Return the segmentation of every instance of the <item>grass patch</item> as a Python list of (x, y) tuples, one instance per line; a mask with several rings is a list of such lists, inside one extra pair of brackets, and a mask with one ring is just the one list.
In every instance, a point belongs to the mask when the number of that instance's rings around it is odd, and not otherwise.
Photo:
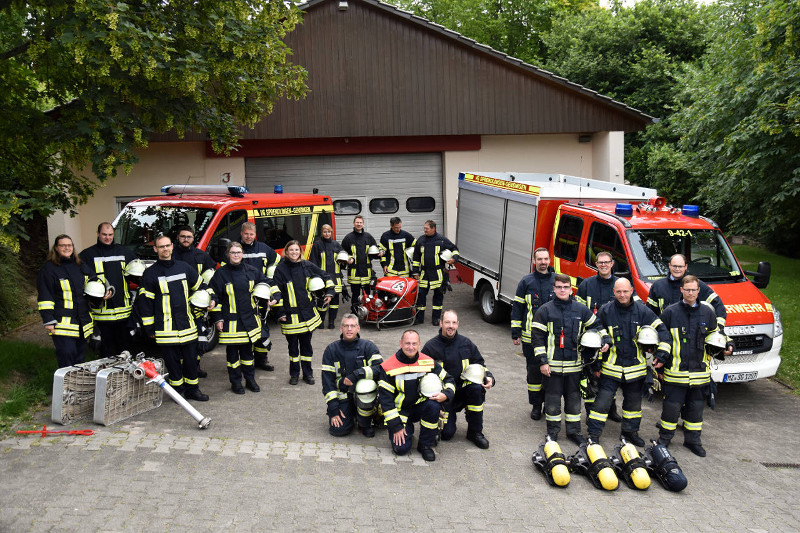
[(7, 436), (18, 423), (32, 421), (36, 412), (50, 403), (52, 391), (53, 375), (58, 366), (53, 348), (47, 348), (25, 342), (0, 339), (0, 437)]
[(784, 338), (781, 352), (782, 362), (778, 370), (776, 378), (793, 387), (796, 394), (800, 394), (800, 301), (796, 298), (800, 291), (800, 279), (797, 275), (800, 270), (800, 260), (784, 257), (753, 246), (738, 245), (732, 247), (743, 268), (747, 270), (756, 271), (759, 261), (767, 261), (771, 263), (771, 277), (769, 285), (763, 292), (781, 313), (784, 332)]

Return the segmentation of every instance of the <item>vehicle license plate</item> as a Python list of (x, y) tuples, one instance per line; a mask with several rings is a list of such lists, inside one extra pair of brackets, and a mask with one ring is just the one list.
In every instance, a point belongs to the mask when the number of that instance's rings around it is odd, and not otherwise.
[(744, 382), (753, 381), (757, 379), (758, 372), (743, 372), (741, 373), (735, 373), (725, 374), (723, 378), (723, 382), (731, 383), (732, 382)]

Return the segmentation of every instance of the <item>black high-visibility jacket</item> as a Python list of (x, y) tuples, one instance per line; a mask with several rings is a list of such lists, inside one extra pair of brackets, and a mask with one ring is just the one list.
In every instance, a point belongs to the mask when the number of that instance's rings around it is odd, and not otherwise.
[(416, 239), (412, 265), (412, 272), (420, 275), (419, 288), (436, 289), (446, 283), (444, 278), (446, 263), (439, 255), (446, 249), (452, 252), (455, 259), (459, 254), (458, 248), (449, 239), (438, 233), (431, 236), (423, 235)]
[[(279, 263), (274, 273), (273, 282), (280, 292), (282, 298), (274, 307), (283, 334), (287, 335), (304, 333), (312, 331), (321, 324), (321, 319), (317, 310), (314, 299), (308, 289), (308, 283), (311, 277), (319, 277), (324, 280), (327, 295), (334, 296), (334, 287), (330, 275), (309, 261), (301, 260), (295, 262), (285, 259)], [(286, 321), (280, 321), (281, 317), (286, 317)]]
[[(426, 342), (421, 351), (440, 363), (448, 374), (453, 378), (458, 389), (468, 385), (472, 382), (462, 380), (460, 376), (469, 364), (478, 364), (485, 366), (484, 358), (475, 344), (468, 338), (457, 333), (452, 339), (443, 335), (440, 328), (439, 334)], [(486, 376), (494, 379), (493, 375), (487, 369)]]
[(577, 301), (585, 305), (595, 314), (606, 304), (614, 300), (614, 294), (613, 290), (614, 284), (618, 278), (613, 274), (607, 279), (597, 275), (584, 279), (578, 287), (576, 298)]
[[(323, 354), (321, 369), (322, 385), (322, 390), (327, 406), (327, 412), (329, 416), (339, 415), (340, 402), (347, 401), (348, 387), (343, 384), (344, 378), (350, 376), (354, 384), (359, 379), (375, 379), (375, 370), (372, 366), (380, 364), (383, 360), (379, 350), (375, 344), (358, 336), (354, 341), (347, 341), (341, 338), (328, 345)], [(360, 370), (358, 378), (354, 379), (356, 370)]]
[[(673, 279), (670, 275), (653, 283), (647, 298), (647, 304), (657, 315), (661, 315), (667, 307), (682, 300), (682, 294), (680, 291), (681, 279)], [(725, 327), (727, 315), (725, 307), (721, 299), (713, 290), (710, 286), (701, 280), (698, 280), (699, 290), (698, 302), (704, 302), (712, 306), (717, 318), (716, 320), (721, 329)]]
[(249, 245), (241, 242), (243, 253), (243, 262), (256, 268), (266, 275), (268, 268), (279, 263), (281, 259), (279, 255), (268, 245), (259, 241), (254, 241)]
[(147, 336), (154, 336), (157, 344), (184, 344), (196, 341), (198, 334), (188, 301), (192, 293), (198, 289), (202, 281), (195, 269), (186, 262), (170, 260), (158, 260), (143, 272), (140, 295), (142, 314), (142, 323)]
[(84, 287), (88, 277), (73, 258), (65, 259), (61, 258), (60, 266), (48, 261), (44, 264), (37, 277), (38, 301), (38, 308), (44, 325), (53, 325), (55, 329), (52, 335), (79, 338), (87, 338), (93, 333), (93, 323), (88, 304), (84, 296)]
[(379, 248), (384, 251), (384, 256), (380, 257), (382, 266), (386, 267), (388, 275), (393, 275), (408, 276), (411, 271), (411, 262), (406, 253), (407, 249), (414, 246), (416, 241), (414, 237), (404, 229), (397, 233), (389, 229), (381, 235)]
[(314, 242), (309, 256), (309, 260), (331, 276), (336, 293), (342, 293), (342, 273), (340, 264), (336, 260), (336, 256), (344, 249), (336, 240), (320, 237)]
[(353, 231), (346, 235), (342, 242), (342, 246), (345, 251), (353, 257), (354, 261), (347, 269), (348, 281), (351, 284), (363, 285), (369, 283), (373, 275), (372, 268), (372, 262), (367, 253), (369, 246), (378, 246), (372, 235), (363, 230), (360, 232)]
[(553, 288), (555, 273), (551, 272), (544, 274), (535, 271), (521, 278), (517, 288), (511, 314), (511, 333), (512, 339), (521, 338), (523, 342), (532, 343), (532, 328), (534, 315), (540, 307), (554, 298)]
[[(207, 276), (212, 275), (217, 266), (215, 262), (208, 253), (195, 247), (186, 248), (176, 244), (173, 249), (173, 259), (183, 261), (196, 268), (199, 275), (207, 279)], [(202, 285), (207, 287), (208, 283), (204, 280)], [(205, 274), (208, 271), (212, 272)]]
[[(226, 264), (216, 271), (210, 282), (210, 287), (213, 292), (212, 298), (218, 303), (211, 311), (214, 322), (223, 322), (223, 329), (220, 333), (218, 341), (222, 344), (245, 344), (256, 341), (261, 337), (262, 319), (256, 312), (256, 303), (252, 295), (253, 288), (259, 283), (268, 283), (267, 277), (258, 269), (242, 262), (238, 265)], [(280, 300), (280, 291), (272, 285), (270, 293), (274, 300)]]
[(671, 348), (669, 356), (664, 360), (664, 380), (668, 383), (693, 387), (707, 385), (710, 380), (710, 357), (705, 348), (705, 339), (708, 334), (718, 329), (717, 318), (711, 306), (700, 302), (691, 307), (682, 300), (667, 307), (661, 315), (661, 319), (671, 335)]
[(534, 354), (539, 359), (540, 365), (549, 364), (552, 372), (561, 373), (581, 372), (583, 362), (579, 349), (579, 341), (582, 334), (589, 329), (601, 333), (602, 329), (595, 315), (584, 305), (576, 301), (571, 297), (567, 300), (561, 300), (557, 298), (541, 306), (534, 316), (532, 331)]
[(96, 277), (114, 287), (115, 291), (113, 296), (104, 302), (103, 306), (98, 309), (92, 309), (91, 313), (95, 321), (113, 321), (126, 319), (131, 315), (132, 296), (127, 283), (124, 278), (124, 271), (128, 263), (137, 257), (129, 249), (118, 244), (106, 245), (98, 240), (96, 244), (82, 251), (79, 255), (84, 270), (91, 277)]

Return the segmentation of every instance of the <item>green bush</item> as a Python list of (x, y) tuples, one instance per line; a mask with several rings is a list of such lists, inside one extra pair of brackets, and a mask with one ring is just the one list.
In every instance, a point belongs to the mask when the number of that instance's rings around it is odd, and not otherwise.
[(0, 333), (7, 331), (23, 323), (30, 312), (28, 296), (33, 290), (26, 281), (22, 273), (22, 265), (17, 256), (7, 247), (0, 245), (0, 285)]

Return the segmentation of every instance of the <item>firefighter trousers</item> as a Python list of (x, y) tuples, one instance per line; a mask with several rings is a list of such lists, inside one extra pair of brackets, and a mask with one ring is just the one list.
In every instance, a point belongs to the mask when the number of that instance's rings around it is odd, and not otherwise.
[(311, 341), (312, 337), (312, 332), (306, 332), (298, 334), (290, 334), (286, 335), (288, 346), (290, 365), (290, 376), (299, 376), (302, 368), (303, 377), (313, 377), (312, 363), (313, 349)]
[(547, 432), (552, 437), (557, 437), (561, 426), (561, 401), (563, 396), (566, 432), (567, 436), (580, 434), (581, 426), (580, 420), (581, 416), (581, 400), (579, 387), (581, 372), (563, 373), (551, 372), (550, 377), (546, 379), (545, 403), (545, 409)]
[[(444, 293), (444, 286), (433, 289), (432, 304), (432, 312), (431, 317), (433, 321), (439, 320), (441, 317), (443, 307)], [(418, 293), (416, 306), (417, 310), (416, 321), (420, 323), (424, 322), (426, 306), (427, 296), (430, 289), (426, 288), (419, 288)]]
[(540, 370), (540, 364), (538, 360), (534, 355), (534, 349), (531, 343), (522, 342), (522, 348), (526, 363), (528, 399), (530, 405), (540, 405), (544, 399), (544, 388), (543, 377)]
[(197, 344), (195, 340), (182, 344), (162, 344), (158, 345), (164, 359), (168, 374), (167, 379), (170, 385), (178, 391), (189, 389), (198, 388), (198, 378), (197, 374), (198, 366), (196, 351)]
[(266, 318), (264, 318), (261, 333), (261, 337), (253, 345), (254, 358), (256, 365), (268, 364), (268, 356), (271, 346), (269, 327), (266, 324)]
[(339, 308), (340, 301), (340, 297), (339, 293), (335, 293), (329, 304), (328, 309), (319, 313), (322, 321), (322, 323), (320, 327), (324, 329), (325, 325), (326, 315), (328, 322), (328, 329), (335, 329), (336, 327), (335, 323)]
[(226, 349), (227, 369), (230, 382), (236, 384), (241, 384), (242, 376), (247, 380), (254, 380), (255, 376), (254, 369), (254, 354), (250, 343), (243, 343), (241, 344), (230, 344), (226, 345)]
[(131, 336), (128, 325), (128, 319), (110, 321), (106, 321), (94, 320), (94, 331), (100, 334), (100, 357), (107, 358), (105, 357), (119, 356), (122, 352), (130, 349), (130, 342)]
[(591, 406), (587, 421), (587, 430), (589, 434), (599, 436), (602, 432), (617, 391), (621, 387), (623, 396), (621, 432), (626, 433), (639, 432), (641, 420), (642, 391), (643, 377), (632, 381), (620, 382), (609, 377), (601, 375), (598, 393)]
[(669, 443), (675, 434), (679, 417), (684, 419), (684, 443), (700, 444), (705, 400), (702, 387), (688, 387), (664, 382), (663, 387), (664, 398), (661, 417), (659, 424), (659, 443)]
[(393, 435), (389, 429), (389, 439), (394, 453), (398, 455), (405, 455), (410, 451), (412, 444), (412, 439), (414, 431), (414, 422), (420, 421), (420, 433), (418, 447), (423, 448), (432, 448), (435, 444), (436, 436), (438, 432), (438, 424), (441, 408), (441, 404), (434, 400), (426, 399), (425, 401), (414, 405), (411, 409), (402, 413), (408, 417), (405, 426), (406, 434), (404, 443), (399, 446), (395, 445), (392, 439)]
[(70, 366), (85, 362), (85, 356), (87, 345), (87, 340), (83, 336), (75, 337), (71, 337), (59, 335), (51, 335), (54, 344), (59, 368)]
[(470, 384), (457, 390), (452, 401), (447, 401), (442, 404), (442, 409), (445, 413), (445, 423), (441, 436), (442, 440), (451, 440), (457, 430), (456, 423), (457, 413), (464, 409), (467, 423), (467, 434), (472, 435), (482, 433), (483, 425), (483, 410), (485, 398), (485, 390), (480, 384), (470, 383)]
[(345, 436), (351, 433), (355, 426), (356, 421), (359, 428), (365, 428), (371, 427), (374, 414), (376, 410), (372, 410), (372, 415), (368, 416), (357, 409), (355, 402), (350, 396), (347, 401), (340, 401), (339, 406), (342, 425), (338, 428), (333, 426), (330, 422), (331, 418), (329, 416), (329, 433), (333, 436)]

